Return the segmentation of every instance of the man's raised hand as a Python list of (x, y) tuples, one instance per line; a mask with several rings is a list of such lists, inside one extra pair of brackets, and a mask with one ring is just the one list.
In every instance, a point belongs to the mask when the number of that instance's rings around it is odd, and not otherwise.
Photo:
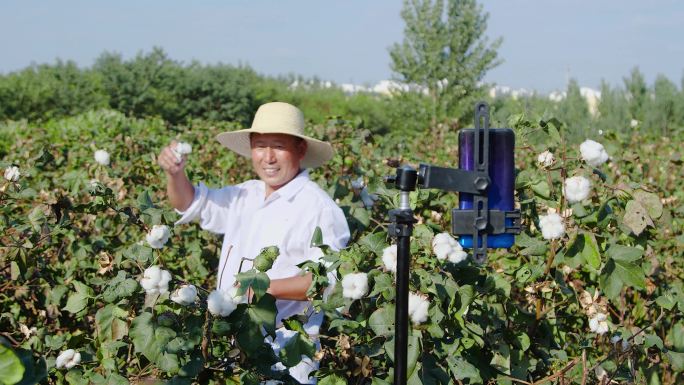
[(184, 146), (190, 146), (185, 143), (180, 143), (174, 140), (168, 145), (163, 148), (158, 158), (158, 163), (167, 174), (171, 175), (175, 175), (184, 170), (187, 158), (186, 154), (190, 152)]

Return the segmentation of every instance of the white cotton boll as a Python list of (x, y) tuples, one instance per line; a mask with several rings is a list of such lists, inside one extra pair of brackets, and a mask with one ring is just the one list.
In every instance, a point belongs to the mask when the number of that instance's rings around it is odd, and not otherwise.
[(366, 273), (351, 273), (344, 276), (342, 282), (343, 292), (343, 296), (350, 299), (354, 300), (359, 299), (366, 295), (368, 288), (368, 281)]
[(580, 146), (580, 151), (582, 159), (586, 161), (590, 165), (595, 167), (600, 165), (606, 162), (609, 157), (603, 145), (595, 141), (591, 140), (585, 140)]
[(459, 263), (467, 258), (467, 253), (463, 251), (462, 246), (449, 233), (445, 232), (444, 233), (440, 233), (434, 236), (432, 242), (433, 251), (439, 260), (443, 260), (448, 259), (452, 263)]
[(458, 249), (452, 249), (452, 250), (448, 255), (448, 261), (455, 264), (459, 263), (467, 259), (468, 255), (462, 248)]
[(230, 315), (237, 307), (238, 303), (235, 302), (235, 298), (231, 295), (229, 291), (225, 290), (213, 290), (209, 295), (207, 299), (207, 306), (210, 313), (217, 316), (226, 317)]
[(428, 317), (429, 303), (424, 296), (412, 293), (409, 293), (409, 301), (408, 312), (411, 319), (414, 324), (420, 324), (427, 321)]
[(636, 128), (639, 124), (639, 121), (635, 119), (631, 119), (630, 123), (630, 127), (632, 128)]
[(4, 178), (11, 182), (17, 182), (21, 174), (19, 168), (16, 166), (10, 166), (5, 169), (4, 174)]
[(575, 176), (570, 178), (566, 179), (564, 187), (564, 191), (566, 199), (571, 203), (579, 202), (585, 199), (589, 196), (591, 187), (591, 182), (589, 179), (582, 176)]
[(141, 285), (146, 292), (151, 295), (156, 294), (163, 294), (168, 292), (168, 285), (172, 277), (169, 272), (160, 268), (160, 267), (155, 265), (148, 268), (144, 271), (143, 276), (140, 281)]
[(397, 269), (397, 245), (395, 244), (387, 247), (383, 250), (382, 260), (384, 265), (387, 270), (391, 272), (396, 273)]
[(176, 163), (180, 163), (182, 160), (182, 156), (185, 155), (190, 154), (192, 151), (191, 145), (188, 143), (184, 142), (180, 142), (176, 144), (176, 145), (172, 150), (176, 158)]
[(538, 155), (537, 160), (537, 161), (540, 166), (545, 168), (550, 166), (554, 163), (555, 159), (553, 153), (552, 153), (548, 150), (545, 151)]
[(110, 164), (110, 154), (105, 150), (100, 149), (100, 150), (95, 151), (94, 156), (96, 162), (101, 165), (106, 166)]
[(196, 302), (197, 298), (197, 288), (193, 285), (183, 285), (172, 293), (170, 297), (171, 300), (181, 305), (190, 305)]
[(589, 320), (589, 326), (591, 331), (595, 333), (600, 335), (605, 333), (609, 331), (609, 328), (606, 314), (599, 312), (593, 317)]
[(69, 349), (60, 353), (55, 362), (56, 368), (63, 368), (70, 369), (75, 366), (79, 364), (81, 360), (81, 354), (73, 349)]
[(159, 249), (163, 247), (169, 239), (170, 235), (170, 231), (167, 225), (154, 225), (153, 227), (147, 235), (146, 240), (150, 247), (155, 249)]
[(565, 227), (562, 220), (561, 216), (556, 213), (550, 213), (547, 215), (543, 215), (539, 217), (539, 223), (543, 237), (548, 240), (555, 239), (562, 237), (565, 231)]

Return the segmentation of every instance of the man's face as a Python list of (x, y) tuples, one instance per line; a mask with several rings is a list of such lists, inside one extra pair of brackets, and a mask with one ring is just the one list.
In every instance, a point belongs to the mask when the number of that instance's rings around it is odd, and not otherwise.
[(300, 163), (306, 152), (306, 142), (296, 137), (283, 134), (259, 134), (253, 133), (250, 138), (252, 163), (255, 170), (260, 179), (266, 183), (266, 196), (284, 185), (294, 178), (298, 174), (300, 167)]

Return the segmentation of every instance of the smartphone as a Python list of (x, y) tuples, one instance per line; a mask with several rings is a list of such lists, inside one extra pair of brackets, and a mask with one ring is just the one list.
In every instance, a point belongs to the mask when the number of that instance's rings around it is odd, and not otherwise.
[[(491, 181), (488, 192), (488, 206), (490, 210), (510, 211), (514, 209), (514, 189), (515, 185), (514, 162), (515, 134), (511, 128), (490, 128), (488, 170)], [(463, 170), (476, 170), (476, 162), (474, 155), (475, 129), (461, 129), (459, 133), (459, 168)], [(487, 248), (510, 248), (514, 243), (514, 234), (489, 234), (487, 238)], [(459, 209), (473, 209), (473, 194), (467, 193), (459, 193)], [(460, 244), (465, 248), (473, 248), (473, 235), (460, 234), (459, 239)], [(513, 219), (506, 219), (506, 225), (513, 225)], [(482, 240), (479, 236), (477, 246), (482, 246)], [(484, 142), (481, 137), (479, 142), (482, 147)]]

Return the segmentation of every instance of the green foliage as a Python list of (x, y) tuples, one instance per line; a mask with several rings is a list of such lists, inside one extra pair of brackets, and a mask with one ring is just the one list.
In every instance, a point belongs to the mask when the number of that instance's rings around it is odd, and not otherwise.
[(474, 0), (450, 0), (446, 2), (442, 0), (405, 0), (401, 15), (405, 22), (404, 39), (403, 43), (394, 45), (390, 50), (392, 70), (398, 74), (402, 82), (425, 88), (429, 99), (429, 114), (433, 126), (438, 122), (442, 122), (451, 117), (461, 118), (470, 113), (475, 100), (482, 97), (482, 86), (478, 84), (484, 77), (487, 71), (499, 64), (496, 51), (502, 42), (499, 38), (490, 44), (485, 35), (488, 15), (482, 12), (482, 7)]

